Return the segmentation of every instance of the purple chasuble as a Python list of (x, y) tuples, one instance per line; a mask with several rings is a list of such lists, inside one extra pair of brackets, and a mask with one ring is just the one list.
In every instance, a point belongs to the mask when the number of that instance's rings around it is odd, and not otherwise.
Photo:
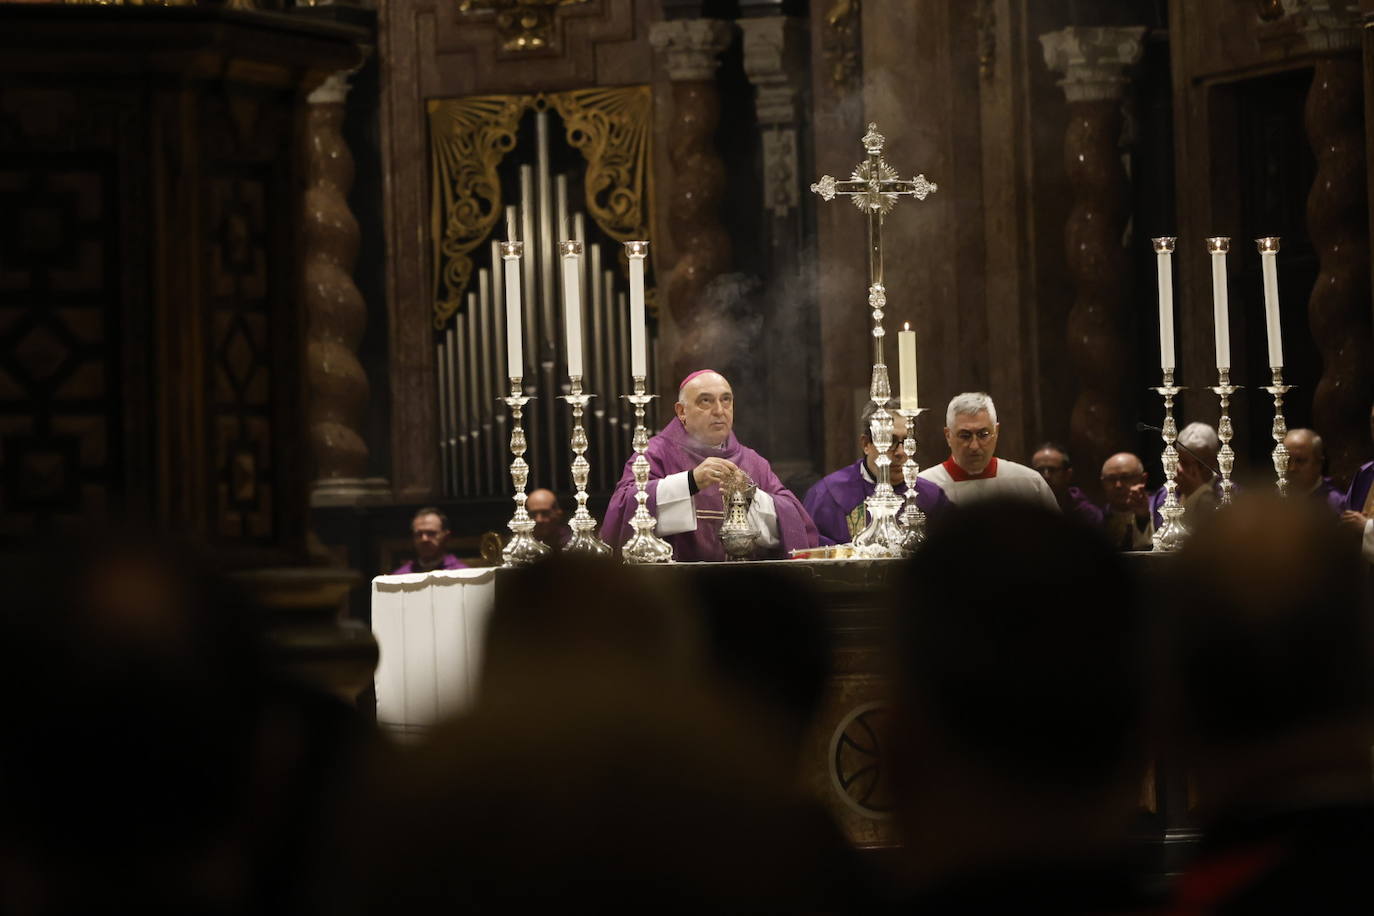
[(1070, 486), (1067, 491), (1065, 499), (1061, 501), (1061, 507), (1065, 515), (1092, 527), (1101, 527), (1104, 517), (1102, 510), (1088, 499), (1084, 491), (1075, 486)]
[(1345, 495), (1343, 509), (1356, 512), (1363, 512), (1371, 487), (1374, 483), (1374, 460), (1362, 465), (1352, 479), (1350, 487)]
[(396, 575), (439, 570), (454, 570), (470, 568), (454, 555), (445, 553), (438, 565), (429, 570), (420, 568), (417, 560), (413, 559), (395, 570), (391, 575)]
[[(768, 462), (754, 451), (741, 445), (732, 432), (720, 448), (707, 446), (692, 438), (678, 419), (672, 418), (660, 432), (649, 440), (645, 454), (650, 463), (647, 510), (657, 518), (657, 488), (659, 480), (670, 475), (695, 469), (707, 457), (724, 458), (737, 466), (753, 480), (759, 489), (770, 494), (774, 500), (782, 551), (776, 555), (786, 557), (788, 551), (818, 546), (818, 537), (814, 523), (800, 502), (774, 475)], [(697, 519), (696, 530), (664, 537), (672, 546), (677, 561), (725, 561), (726, 556), (718, 534), (725, 511), (719, 485), (713, 484), (692, 496)], [(620, 548), (633, 534), (630, 522), (636, 508), (632, 455), (608, 505), (600, 536), (613, 547)]]
[[(868, 515), (863, 503), (875, 490), (876, 484), (866, 472), (864, 460), (860, 460), (824, 477), (810, 488), (805, 496), (804, 505), (816, 525), (822, 545), (849, 544), (856, 533), (851, 525), (851, 516), (861, 531), (868, 521)], [(916, 503), (926, 514), (937, 513), (950, 505), (948, 498), (938, 484), (919, 477), (916, 482)], [(894, 488), (898, 495), (905, 497), (906, 488), (904, 483)]]

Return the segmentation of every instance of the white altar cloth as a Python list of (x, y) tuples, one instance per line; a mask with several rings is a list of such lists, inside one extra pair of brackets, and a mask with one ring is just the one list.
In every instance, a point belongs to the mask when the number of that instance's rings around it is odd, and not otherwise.
[(372, 584), (372, 628), (380, 653), (375, 679), (378, 725), (388, 731), (401, 734), (420, 734), (436, 722), (464, 711), (473, 703), (480, 674), (487, 622), (494, 603), (495, 568), (483, 568), (375, 577)]

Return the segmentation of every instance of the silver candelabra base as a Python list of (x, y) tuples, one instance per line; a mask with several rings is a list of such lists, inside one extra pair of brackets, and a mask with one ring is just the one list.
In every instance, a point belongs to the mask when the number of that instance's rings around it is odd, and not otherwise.
[(510, 396), (503, 398), (511, 413), (512, 430), (510, 440), (510, 449), (514, 457), (510, 470), (514, 491), (515, 512), (508, 525), (513, 535), (502, 550), (505, 567), (525, 566), (547, 557), (550, 552), (548, 546), (535, 539), (532, 534), (535, 524), (528, 514), (526, 507), (526, 490), (529, 470), (524, 458), (527, 444), (522, 424), (523, 408), (532, 399), (522, 393), (522, 377), (510, 377)]
[(1176, 480), (1179, 456), (1175, 445), (1178, 433), (1176, 421), (1173, 415), (1174, 399), (1183, 389), (1174, 385), (1174, 370), (1170, 369), (1163, 372), (1163, 384), (1154, 390), (1164, 398), (1165, 416), (1161, 429), (1165, 447), (1162, 454), (1162, 460), (1165, 477), (1166, 499), (1159, 511), (1163, 523), (1153, 534), (1153, 550), (1157, 552), (1170, 552), (1178, 550), (1187, 539), (1190, 533), (1183, 521), (1184, 508), (1178, 498)]
[(634, 376), (634, 394), (626, 396), (635, 409), (636, 425), (632, 442), (636, 457), (632, 466), (636, 487), (636, 509), (630, 523), (634, 533), (622, 548), (622, 556), (626, 562), (643, 565), (672, 563), (673, 559), (673, 546), (655, 534), (656, 521), (647, 509), (647, 486), (650, 468), (645, 452), (649, 437), (644, 421), (646, 407), (656, 396), (646, 393), (646, 376)]

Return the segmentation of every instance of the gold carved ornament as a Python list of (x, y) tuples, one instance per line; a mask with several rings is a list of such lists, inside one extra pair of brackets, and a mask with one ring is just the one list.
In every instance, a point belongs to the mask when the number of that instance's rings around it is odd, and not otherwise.
[(434, 324), (441, 329), (460, 307), (474, 268), (469, 253), (484, 242), (501, 218), (503, 208), (498, 168), (507, 153), (514, 149), (519, 122), (526, 110), (552, 108), (564, 121), (567, 143), (581, 153), (587, 164), (584, 180), (586, 210), (603, 232), (619, 241), (647, 237), (653, 188), (651, 162), (652, 96), (648, 85), (517, 96), (484, 96), (451, 100), (432, 100), (429, 104), (432, 170), (431, 223), (435, 278)]
[(554, 14), (555, 8), (586, 4), (591, 0), (460, 0), (458, 7), (460, 13), (474, 18), (493, 17), (503, 51), (532, 51), (546, 49), (553, 44)]

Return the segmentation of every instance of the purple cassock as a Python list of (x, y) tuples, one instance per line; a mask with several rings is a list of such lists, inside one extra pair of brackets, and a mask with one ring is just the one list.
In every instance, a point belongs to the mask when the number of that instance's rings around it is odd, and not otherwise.
[(469, 567), (452, 554), (445, 553), (441, 559), (440, 564), (429, 570), (421, 569), (418, 564), (418, 560), (411, 560), (393, 571), (392, 575), (396, 575), (427, 571), (468, 569)]
[[(752, 449), (742, 446), (732, 432), (721, 447), (713, 447), (700, 443), (688, 434), (680, 421), (674, 418), (656, 435), (650, 439), (645, 452), (650, 464), (647, 510), (657, 518), (657, 486), (663, 477), (695, 469), (707, 457), (724, 458), (737, 466), (753, 480), (759, 489), (774, 498), (782, 556), (791, 550), (818, 546), (818, 536), (814, 523), (800, 502), (775, 476), (768, 462)], [(697, 518), (696, 529), (664, 537), (673, 547), (674, 558), (679, 561), (723, 561), (727, 559), (718, 533), (725, 513), (719, 485), (713, 485), (696, 493), (691, 499)], [(610, 501), (601, 530), (601, 537), (613, 547), (619, 548), (633, 535), (630, 521), (636, 509), (633, 455), (626, 463), (623, 474)]]
[(1096, 528), (1102, 525), (1104, 518), (1103, 510), (1097, 505), (1092, 502), (1080, 488), (1071, 485), (1067, 491), (1065, 499), (1061, 501), (1061, 508), (1066, 516), (1077, 520), (1086, 525)]
[(1330, 477), (1324, 477), (1320, 483), (1310, 494), (1311, 498), (1329, 507), (1334, 513), (1338, 514), (1344, 509), (1346, 500), (1346, 493), (1337, 489), (1334, 485)]
[(1353, 477), (1349, 488), (1345, 495), (1341, 509), (1359, 512), (1365, 512), (1371, 489), (1374, 484), (1374, 460), (1362, 465)]
[[(811, 487), (805, 496), (804, 505), (816, 525), (822, 545), (848, 544), (869, 523), (865, 501), (875, 491), (876, 483), (867, 470), (864, 460), (860, 461), (829, 474)], [(916, 482), (916, 503), (926, 514), (937, 513), (951, 505), (943, 490), (933, 482), (919, 477)], [(906, 488), (904, 483), (894, 488), (898, 495), (905, 497)]]

